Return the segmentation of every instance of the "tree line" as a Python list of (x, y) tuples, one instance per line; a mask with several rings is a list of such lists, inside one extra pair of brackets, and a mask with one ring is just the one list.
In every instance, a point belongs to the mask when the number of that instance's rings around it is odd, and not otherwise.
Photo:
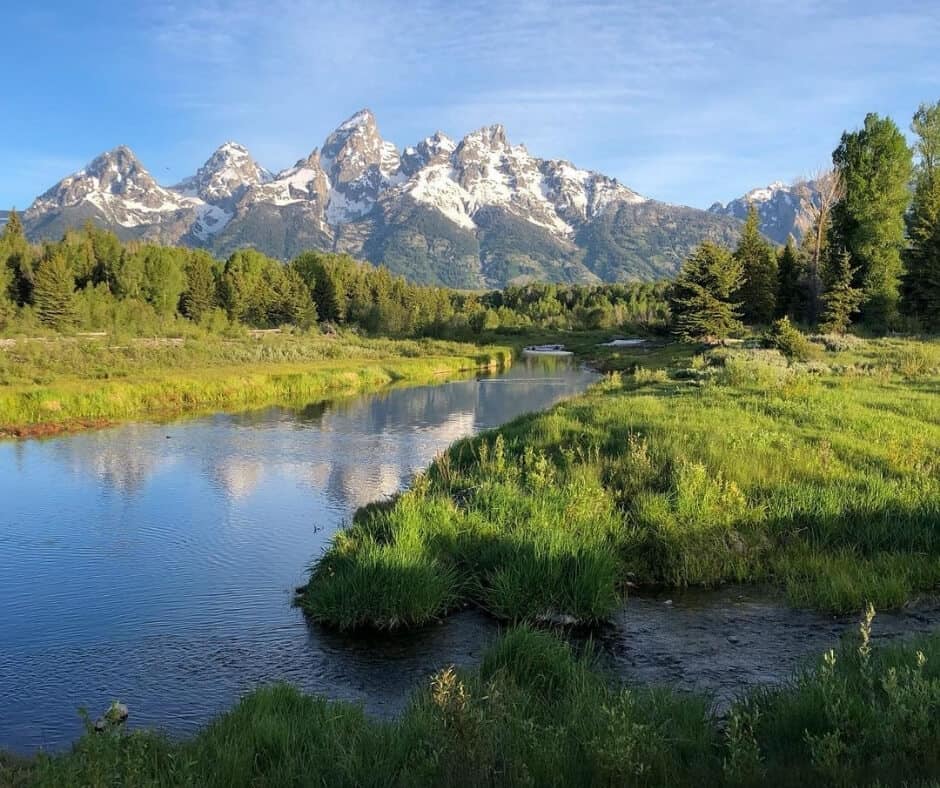
[(855, 321), (876, 332), (903, 329), (940, 331), (940, 103), (920, 106), (912, 120), (913, 145), (912, 149), (893, 120), (869, 113), (861, 129), (844, 133), (832, 156), (833, 168), (816, 181), (817, 194), (811, 204), (813, 223), (798, 247), (792, 236), (784, 247), (776, 250), (759, 232), (757, 210), (751, 205), (738, 247), (732, 251), (707, 242), (700, 245), (685, 262), (669, 294), (674, 331), (685, 339), (722, 338), (743, 328), (743, 323), (766, 326), (776, 319), (843, 334)]
[(13, 211), (0, 237), (0, 330), (41, 325), (56, 330), (118, 330), (149, 333), (167, 329), (172, 321), (186, 320), (215, 332), (237, 324), (258, 329), (288, 325), (306, 329), (316, 326), (351, 327), (367, 333), (394, 336), (462, 337), (496, 329), (516, 330), (532, 326), (563, 329), (598, 329), (631, 323), (664, 325), (668, 317), (665, 283), (594, 285), (529, 284), (487, 294), (413, 284), (381, 267), (359, 262), (347, 255), (310, 251), (285, 264), (249, 248), (236, 251), (225, 261), (216, 260), (206, 251), (133, 241), (124, 243), (114, 233), (87, 223), (80, 229), (67, 231), (60, 241), (33, 245), (26, 239), (20, 217)]

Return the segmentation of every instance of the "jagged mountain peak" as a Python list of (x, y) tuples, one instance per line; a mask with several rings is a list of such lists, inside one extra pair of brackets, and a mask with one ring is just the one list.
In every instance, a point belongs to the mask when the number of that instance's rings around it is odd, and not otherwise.
[(173, 188), (187, 196), (197, 197), (205, 202), (230, 212), (241, 197), (251, 188), (270, 181), (273, 177), (271, 173), (256, 163), (245, 146), (233, 141), (228, 141), (219, 146), (194, 175), (178, 184)]
[(376, 128), (376, 119), (374, 113), (368, 108), (362, 108), (356, 112), (340, 124), (336, 129), (334, 133), (339, 132), (350, 132), (360, 128)]
[(377, 154), (380, 150), (383, 142), (373, 113), (367, 109), (363, 109), (353, 115), (338, 126), (324, 141), (321, 152), (321, 159), (325, 169), (329, 169), (332, 164), (342, 158), (344, 152), (351, 148), (357, 153), (366, 153)]
[(23, 221), (33, 238), (52, 238), (90, 218), (129, 237), (201, 246), (223, 256), (246, 245), (284, 259), (311, 248), (350, 252), (419, 279), (469, 288), (537, 278), (579, 282), (655, 276), (673, 271), (691, 246), (705, 236), (724, 241), (734, 237), (738, 220), (679, 206), (667, 206), (642, 197), (611, 177), (578, 168), (565, 160), (536, 158), (521, 144), (512, 145), (502, 123), (474, 130), (458, 141), (439, 131), (402, 150), (381, 136), (374, 114), (363, 108), (330, 132), (322, 146), (275, 175), (258, 165), (245, 146), (231, 140), (219, 146), (193, 176), (168, 189), (158, 184), (124, 145), (96, 158), (86, 169), (66, 178), (34, 202)]
[(495, 152), (507, 150), (510, 146), (504, 126), (500, 124), (494, 124), (489, 126), (485, 126), (466, 135), (457, 147), (458, 151), (469, 149), (483, 149)]

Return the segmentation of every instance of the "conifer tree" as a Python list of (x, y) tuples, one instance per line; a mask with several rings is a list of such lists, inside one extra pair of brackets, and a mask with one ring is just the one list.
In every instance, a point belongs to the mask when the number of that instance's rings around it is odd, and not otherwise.
[(734, 299), (740, 288), (742, 275), (740, 260), (726, 250), (707, 240), (701, 244), (685, 262), (672, 288), (670, 302), (674, 323), (674, 332), (685, 341), (718, 340), (725, 338), (734, 331), (741, 329), (739, 304)]
[(908, 189), (911, 172), (911, 152), (904, 137), (892, 120), (870, 112), (861, 130), (844, 133), (840, 144), (833, 154), (833, 163), (843, 184), (844, 195), (833, 211), (833, 227), (839, 246), (848, 251), (852, 267), (857, 270), (855, 284), (863, 289), (862, 316), (869, 324), (880, 329), (888, 328), (897, 321), (902, 267), (900, 254), (904, 243), (904, 218), (910, 197)]
[(74, 277), (63, 254), (57, 251), (41, 261), (37, 267), (33, 289), (33, 302), (39, 318), (44, 325), (60, 330), (69, 326), (74, 322), (75, 313), (74, 292)]
[(778, 256), (778, 282), (777, 315), (781, 317), (788, 317), (795, 320), (801, 320), (806, 318), (806, 297), (802, 283), (802, 273), (799, 258), (792, 234)]
[(852, 285), (856, 273), (851, 266), (851, 259), (848, 252), (842, 251), (832, 265), (832, 271), (828, 285), (823, 295), (824, 310), (822, 327), (824, 331), (843, 334), (849, 326), (853, 315), (858, 312), (860, 304), (864, 301), (864, 291)]
[(742, 273), (741, 287), (737, 295), (742, 304), (743, 315), (746, 321), (753, 324), (769, 324), (775, 316), (778, 284), (777, 258), (773, 248), (762, 236), (759, 229), (759, 219), (756, 207), (751, 203), (740, 241), (734, 255), (741, 267)]
[(921, 321), (928, 330), (940, 329), (940, 102), (934, 105), (922, 105), (913, 118), (912, 129), (917, 136), (915, 148), (918, 158), (915, 174), (913, 200), (906, 218), (909, 243), (904, 255), (906, 269), (903, 288), (906, 305)]
[(26, 237), (19, 215), (14, 208), (11, 212), (0, 236), (0, 266), (6, 269), (6, 274), (0, 274), (0, 283), (6, 283), (6, 295), (17, 304), (23, 305), (31, 302), (34, 273), (34, 254)]

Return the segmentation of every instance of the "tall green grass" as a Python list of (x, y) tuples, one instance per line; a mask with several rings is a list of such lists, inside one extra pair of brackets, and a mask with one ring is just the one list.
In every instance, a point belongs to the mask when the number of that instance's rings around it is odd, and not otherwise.
[(427, 340), (402, 341), (365, 339), (351, 335), (342, 337), (275, 335), (258, 338), (222, 339), (217, 337), (183, 338), (179, 342), (128, 340), (126, 345), (110, 345), (108, 338), (24, 340), (0, 350), (0, 433), (28, 432), (38, 426), (67, 427), (85, 422), (120, 420), (148, 414), (249, 407), (276, 401), (302, 401), (375, 389), (400, 380), (426, 382), (463, 370), (501, 366), (509, 361), (509, 350)]
[[(474, 604), (505, 620), (592, 622), (603, 620), (618, 604), (626, 583), (681, 586), (777, 580), (795, 604), (842, 612), (859, 609), (867, 600), (884, 607), (899, 606), (916, 593), (940, 587), (940, 344), (892, 341), (853, 344), (850, 357), (834, 351), (823, 366), (789, 363), (775, 351), (719, 351), (691, 363), (691, 353), (670, 355), (680, 366), (655, 371), (641, 365), (629, 376), (617, 373), (585, 395), (452, 447), (393, 505), (360, 513), (314, 566), (309, 584), (299, 600), (315, 620), (344, 628), (391, 628), (425, 623), (463, 604)], [(914, 373), (903, 359), (911, 356), (929, 359)]]
[(26, 764), (9, 762), (10, 782), (39, 786), (237, 786), (388, 785), (641, 785), (646, 786), (903, 784), (940, 778), (940, 635), (873, 650), (865, 621), (858, 639), (831, 653), (783, 687), (756, 692), (739, 700), (722, 719), (713, 715), (707, 698), (660, 689), (629, 688), (612, 683), (596, 668), (590, 649), (580, 657), (552, 634), (521, 628), (508, 632), (485, 653), (480, 667), (471, 673), (444, 667), (419, 691), (400, 719), (382, 722), (368, 718), (359, 708), (303, 695), (285, 685), (258, 689), (191, 739), (177, 743), (149, 732), (86, 734), (67, 755), (41, 756)]

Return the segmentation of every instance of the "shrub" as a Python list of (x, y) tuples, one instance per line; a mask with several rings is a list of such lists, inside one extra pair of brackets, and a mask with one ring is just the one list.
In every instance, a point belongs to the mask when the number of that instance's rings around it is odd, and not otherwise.
[(788, 317), (784, 317), (774, 322), (768, 334), (767, 339), (769, 346), (777, 349), (790, 360), (807, 361), (813, 357), (814, 349), (812, 344), (797, 328), (793, 326)]

